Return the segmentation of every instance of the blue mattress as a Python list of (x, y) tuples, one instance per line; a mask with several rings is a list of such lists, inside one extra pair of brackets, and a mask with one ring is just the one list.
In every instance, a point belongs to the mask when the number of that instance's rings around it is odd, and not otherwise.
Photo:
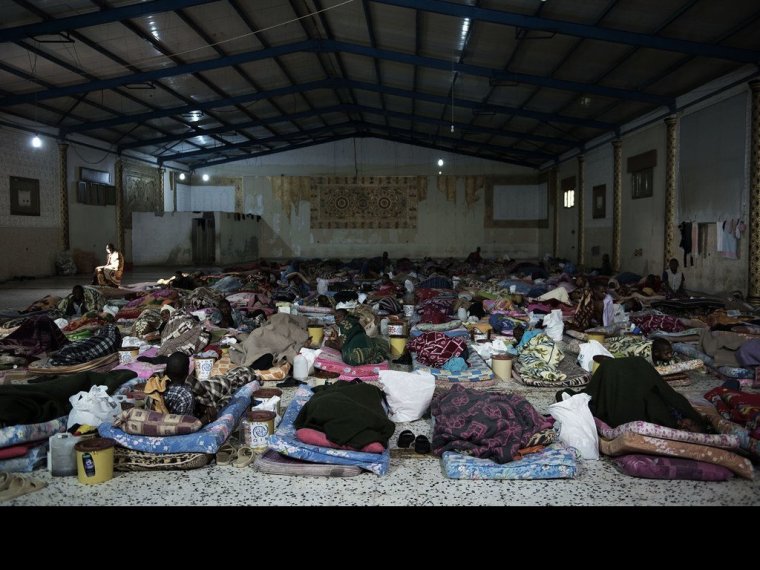
[(218, 418), (198, 431), (190, 434), (160, 437), (127, 434), (127, 433), (109, 423), (104, 423), (98, 428), (99, 434), (103, 437), (114, 439), (121, 446), (135, 450), (154, 453), (177, 453), (190, 452), (214, 454), (227, 439), (242, 415), (250, 405), (252, 393), (260, 388), (259, 381), (254, 381), (243, 386), (237, 391), (228, 404), (219, 414)]
[(308, 386), (300, 386), (296, 392), (282, 419), (276, 433), (268, 438), (269, 448), (287, 456), (315, 463), (319, 463), (356, 466), (379, 475), (383, 475), (388, 471), (390, 460), (390, 454), (388, 448), (381, 454), (368, 453), (356, 451), (324, 447), (307, 444), (296, 439), (294, 422), (302, 408), (314, 393)]
[[(44, 465), (47, 461), (47, 454), (49, 447), (49, 443), (45, 442), (29, 450), (26, 455), (14, 458), (0, 460), (0, 471), (9, 472), (31, 472), (36, 468)], [(65, 428), (65, 420), (64, 425)]]
[(68, 415), (56, 419), (45, 422), (33, 424), (21, 424), (7, 427), (0, 429), (0, 448), (3, 448), (35, 441), (46, 439), (55, 434), (65, 432), (66, 430)]
[(562, 444), (552, 444), (540, 452), (527, 455), (523, 459), (503, 464), (499, 464), (491, 460), (478, 458), (451, 451), (444, 452), (442, 458), (443, 469), (446, 476), (452, 479), (501, 479), (518, 480), (574, 478), (578, 472), (575, 449), (566, 447)]

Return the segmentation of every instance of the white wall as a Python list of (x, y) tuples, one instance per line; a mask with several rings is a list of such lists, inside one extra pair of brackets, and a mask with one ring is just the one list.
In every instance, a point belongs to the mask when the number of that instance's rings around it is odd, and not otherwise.
[[(748, 251), (749, 233), (745, 233), (739, 243), (738, 259), (729, 259), (718, 254), (715, 248), (715, 222), (726, 218), (743, 220), (747, 225), (749, 221), (748, 194), (749, 190), (749, 174), (747, 162), (749, 99), (746, 91), (683, 117), (680, 127), (681, 152), (680, 165), (678, 223), (685, 220), (700, 223), (709, 223), (709, 248), (705, 254), (693, 256), (694, 264), (684, 268), (688, 288), (700, 290), (746, 290), (748, 282)], [(683, 249), (677, 249), (679, 261), (683, 264)], [(720, 275), (720, 281), (716, 283), (715, 275)]]
[[(294, 256), (309, 257), (333, 256), (345, 259), (361, 256), (375, 256), (386, 250), (391, 257), (455, 256), (463, 257), (480, 245), (485, 256), (534, 257), (541, 254), (540, 245), (551, 240), (540, 236), (552, 229), (484, 229), (485, 202), (484, 191), (479, 192), (478, 200), (468, 208), (465, 202), (464, 180), (458, 179), (456, 203), (448, 201), (437, 188), (438, 157), (446, 162), (441, 169), (445, 175), (536, 175), (532, 169), (469, 157), (457, 156), (428, 149), (374, 139), (355, 139), (357, 164), (353, 162), (355, 142), (351, 140), (253, 159), (245, 164), (233, 163), (226, 170), (209, 172), (221, 176), (244, 175), (244, 197), (245, 211), (262, 215), (259, 251), (261, 256), (278, 258)], [(428, 175), (427, 197), (419, 202), (417, 227), (413, 229), (326, 230), (310, 228), (310, 203), (304, 200), (288, 212), (274, 199), (269, 176), (301, 176), (312, 175), (353, 176), (357, 173), (361, 176)]]
[[(621, 266), (623, 270), (645, 275), (652, 273), (659, 275), (664, 271), (664, 220), (665, 198), (665, 158), (666, 128), (664, 122), (658, 122), (623, 138), (622, 149), (622, 185)], [(657, 150), (657, 163), (653, 175), (653, 197), (632, 199), (631, 194), (631, 174), (627, 172), (627, 158), (652, 150)], [(634, 255), (637, 249), (642, 249), (642, 255)]]
[[(0, 281), (16, 276), (37, 276), (54, 274), (55, 254), (62, 249), (62, 236), (61, 231), (58, 147), (54, 140), (43, 136), (43, 148), (35, 149), (30, 145), (31, 135), (3, 128), (0, 132), (0, 244)], [(11, 176), (38, 179), (40, 195), (40, 216), (10, 215), (10, 193), (9, 180)]]
[[(558, 170), (557, 193), (558, 222), (559, 246), (557, 253), (558, 257), (577, 262), (578, 258), (577, 246), (578, 240), (577, 232), (578, 224), (578, 210), (579, 206), (578, 195), (578, 163), (576, 157), (561, 164)], [(575, 177), (576, 181), (575, 207), (567, 208), (563, 207), (563, 193), (561, 183), (562, 180), (569, 177)]]
[(225, 265), (255, 260), (259, 258), (259, 242), (261, 230), (263, 223), (254, 216), (240, 217), (232, 213), (216, 212), (216, 244), (217, 248), (216, 259), (218, 264)]
[[(584, 219), (585, 243), (585, 254), (586, 266), (590, 268), (596, 268), (601, 266), (603, 254), (608, 254), (612, 259), (613, 239), (612, 225), (613, 217), (613, 157), (612, 146), (607, 144), (586, 154), (585, 160)], [(593, 219), (593, 187), (602, 184), (606, 186), (606, 196), (605, 203), (606, 209), (604, 218)], [(598, 254), (594, 255), (592, 251), (595, 246), (599, 248)]]
[(137, 265), (160, 265), (175, 266), (192, 264), (192, 244), (191, 240), (192, 224), (192, 219), (199, 216), (191, 212), (165, 213), (162, 217), (150, 212), (133, 212), (132, 217), (133, 230), (132, 239), (133, 263)]
[(115, 155), (109, 152), (71, 144), (68, 148), (68, 171), (67, 186), (68, 192), (70, 249), (93, 253), (99, 264), (105, 262), (105, 243), (117, 243), (116, 209), (114, 205), (95, 205), (81, 204), (77, 202), (77, 182), (79, 181), (80, 167), (110, 172), (111, 185), (116, 185), (115, 176)]

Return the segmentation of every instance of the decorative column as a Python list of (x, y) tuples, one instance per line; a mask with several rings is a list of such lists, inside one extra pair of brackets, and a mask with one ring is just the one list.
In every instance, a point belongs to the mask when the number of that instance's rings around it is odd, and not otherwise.
[(677, 128), (678, 120), (676, 116), (670, 116), (665, 119), (666, 127), (666, 160), (665, 165), (666, 171), (665, 216), (664, 255), (664, 260), (663, 267), (667, 267), (670, 259), (675, 257), (674, 248), (675, 244), (676, 218), (676, 192), (677, 170)]
[(559, 184), (558, 183), (558, 167), (554, 166), (549, 170), (548, 177), (548, 190), (550, 198), (554, 205), (553, 228), (553, 257), (557, 257), (559, 249), (559, 221), (560, 201), (558, 193)]
[(760, 305), (760, 81), (754, 81), (750, 83), (751, 89), (751, 133), (750, 178), (749, 252), (749, 275), (748, 302), (754, 305)]
[(123, 210), (123, 163), (120, 157), (116, 159), (115, 166), (115, 175), (116, 207), (116, 246), (118, 251), (124, 255), (124, 233)]
[(164, 177), (166, 169), (162, 167), (158, 168), (159, 178), (159, 190), (160, 198), (159, 197), (160, 210), (156, 213), (163, 215), (165, 208), (165, 184)]
[(621, 243), (622, 215), (622, 139), (616, 139), (612, 141), (613, 151), (613, 233), (612, 266), (613, 270), (616, 274), (620, 271), (622, 263), (621, 254), (622, 250)]
[(67, 157), (68, 143), (58, 142), (59, 158), (60, 194), (60, 205), (62, 240), (62, 249), (67, 251), (70, 247), (69, 218), (68, 187), (68, 170)]
[(578, 220), (577, 262), (579, 269), (585, 266), (585, 239), (584, 216), (584, 176), (585, 172), (584, 163), (584, 155), (578, 155), (578, 180), (576, 194), (576, 202), (578, 206)]

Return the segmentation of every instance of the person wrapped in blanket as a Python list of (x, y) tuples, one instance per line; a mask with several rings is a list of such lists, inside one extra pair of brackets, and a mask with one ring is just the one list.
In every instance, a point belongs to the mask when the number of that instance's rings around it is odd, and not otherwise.
[(215, 325), (222, 328), (234, 328), (241, 332), (249, 332), (259, 327), (262, 323), (266, 321), (266, 315), (263, 311), (258, 310), (253, 313), (252, 318), (245, 318), (239, 310), (233, 309), (228, 300), (224, 299), (218, 303), (217, 307), (208, 319)]
[(78, 284), (73, 287), (71, 293), (60, 301), (57, 307), (63, 314), (66, 318), (83, 316), (91, 312), (98, 312), (103, 308), (105, 301), (101, 294), (93, 289), (89, 288), (85, 289), (83, 286)]
[(641, 336), (633, 335), (625, 335), (621, 336), (609, 337), (605, 340), (604, 344), (607, 349), (614, 357), (619, 358), (634, 356), (639, 356), (647, 359), (651, 358), (652, 363), (656, 366), (662, 366), (674, 364), (678, 360), (674, 358), (672, 345), (667, 339), (661, 338), (657, 338), (649, 340)]
[(381, 339), (368, 336), (358, 317), (350, 314), (344, 309), (338, 309), (335, 314), (336, 327), (328, 332), (328, 337), (325, 342), (326, 346), (341, 351), (343, 363), (354, 366), (358, 365), (379, 363), (388, 359), (388, 348)]
[(567, 376), (558, 370), (557, 366), (564, 356), (563, 352), (544, 332), (539, 329), (526, 330), (524, 326), (520, 325), (513, 329), (513, 336), (517, 342), (515, 349), (519, 355), (518, 360), (521, 367), (520, 373), (529, 377), (557, 383), (564, 381)]

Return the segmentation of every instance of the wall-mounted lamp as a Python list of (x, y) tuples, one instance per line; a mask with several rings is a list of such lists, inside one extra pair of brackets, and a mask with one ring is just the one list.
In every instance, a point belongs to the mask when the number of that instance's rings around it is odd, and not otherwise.
[(202, 180), (205, 182), (207, 182), (209, 179), (210, 178), (209, 175), (204, 173), (202, 176)]
[(183, 181), (187, 178), (186, 177), (185, 173), (180, 173), (179, 176), (179, 180)]
[(31, 140), (31, 145), (35, 148), (41, 148), (42, 144), (42, 140), (39, 136), (38, 134), (35, 134), (33, 138)]
[(438, 159), (437, 164), (440, 168), (441, 167), (444, 165), (444, 160), (442, 159)]

